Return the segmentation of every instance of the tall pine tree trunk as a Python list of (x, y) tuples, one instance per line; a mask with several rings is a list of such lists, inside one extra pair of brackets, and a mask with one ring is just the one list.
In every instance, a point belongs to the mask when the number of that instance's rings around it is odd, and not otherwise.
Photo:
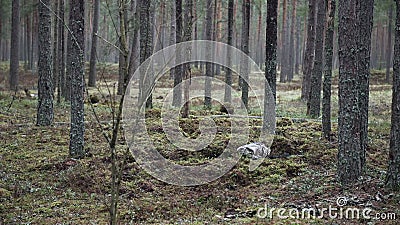
[(393, 67), (393, 84), (392, 109), (391, 126), (390, 141), (389, 160), (389, 164), (387, 173), (386, 178), (386, 182), (387, 186), (393, 189), (398, 190), (400, 189), (400, 0), (396, 0), (396, 20), (395, 39)]
[[(184, 13), (184, 22), (183, 26), (184, 30), (183, 35), (183, 39), (184, 41), (188, 41), (192, 40), (193, 17), (192, 11), (193, 9), (193, 0), (186, 0), (185, 8)], [(184, 103), (182, 113), (182, 118), (189, 118), (190, 101), (189, 100), (190, 96), (189, 95), (189, 88), (190, 82), (187, 81), (192, 78), (191, 77), (191, 70), (190, 63), (187, 63), (182, 66), (184, 77), (186, 81), (184, 85)], [(183, 50), (185, 55), (190, 55), (191, 53), (191, 47), (187, 47), (188, 48)]]
[[(234, 4), (234, 0), (229, 0), (228, 5), (228, 33), (227, 44), (230, 46), (234, 45), (233, 44), (233, 37), (234, 21), (233, 12)], [(230, 68), (226, 68), (225, 81), (226, 85), (225, 87), (224, 102), (229, 103), (233, 102), (232, 101), (231, 91), (232, 79), (232, 71)], [(227, 63), (228, 67), (232, 67), (232, 56), (231, 47), (229, 47), (227, 51)]]
[(131, 46), (131, 50), (130, 55), (128, 72), (129, 76), (128, 81), (131, 77), (135, 71), (138, 67), (138, 64), (140, 52), (138, 46), (140, 45), (139, 42), (139, 34), (140, 36), (139, 30), (140, 22), (138, 6), (137, 1), (139, 0), (134, 0), (136, 1), (132, 1), (133, 13), (133, 34)]
[(307, 32), (307, 39), (306, 44), (305, 55), (303, 65), (303, 72), (302, 91), (301, 98), (304, 100), (308, 100), (309, 95), (310, 91), (311, 75), (313, 68), (314, 57), (315, 45), (315, 8), (316, 0), (309, 0), (309, 4)]
[(126, 40), (121, 40), (127, 37), (128, 32), (128, 28), (127, 30), (128, 25), (127, 23), (128, 21), (127, 16), (128, 18), (127, 11), (128, 13), (127, 6), (127, 0), (120, 0), (119, 3), (119, 36), (119, 48), (120, 48), (118, 56), (119, 68), (119, 72), (118, 87), (117, 94), (122, 96), (123, 92), (125, 83), (124, 82), (125, 77), (124, 77), (127, 72), (128, 68), (128, 60), (127, 62), (128, 54), (128, 50), (126, 46), (124, 45), (127, 45)]
[(70, 0), (69, 25), (69, 29), (73, 32), (68, 34), (67, 65), (67, 74), (71, 79), (71, 94), (70, 98), (71, 104), (71, 119), (70, 140), (69, 153), (72, 158), (82, 158), (85, 156), (84, 145), (84, 132), (85, 128), (84, 123), (84, 45), (84, 34), (85, 30), (84, 21), (84, 2), (79, 0)]
[[(211, 109), (212, 105), (211, 98), (211, 94), (212, 90), (211, 85), (211, 77), (213, 76), (212, 71), (212, 63), (207, 62), (206, 65), (206, 71), (205, 90), (205, 94), (204, 105), (206, 109)], [(205, 34), (205, 39), (211, 41), (212, 39), (212, 16), (213, 12), (212, 11), (212, 7), (213, 1), (211, 0), (207, 0), (206, 7)], [(211, 59), (211, 55), (210, 51), (207, 51), (207, 55), (206, 57)]]
[(52, 70), (53, 88), (53, 93), (55, 92), (59, 78), (58, 80), (58, 64), (57, 60), (58, 48), (57, 41), (58, 43), (58, 7), (59, 9), (58, 3), (59, 5), (58, 0), (55, 0), (54, 3), (54, 12), (53, 32), (53, 45), (52, 62), (52, 66), (53, 72)]
[[(3, 44), (3, 21), (2, 16), (0, 16), (0, 53), (4, 54), (3, 51), (4, 53)], [(4, 14), (3, 11), (4, 10), (2, 6), (0, 9), (0, 15), (2, 15)], [(3, 57), (4, 56), (0, 55), (0, 61), (3, 61)], [(3, 1), (1, 0), (0, 0), (0, 4), (3, 5)], [(28, 29), (27, 30), (28, 32)]]
[[(171, 17), (170, 24), (170, 34), (169, 45), (172, 45), (176, 44), (176, 11), (175, 13), (176, 7), (175, 0), (171, 1), (170, 2), (170, 13)], [(170, 70), (170, 78), (172, 78), (172, 80), (175, 76), (175, 70), (176, 69), (172, 68)], [(173, 63), (175, 64), (174, 61)]]
[(358, 5), (358, 12), (359, 32), (358, 39), (359, 37), (358, 46), (358, 72), (360, 89), (359, 98), (359, 103), (361, 123), (360, 125), (361, 129), (361, 138), (360, 142), (361, 146), (361, 156), (362, 168), (364, 168), (366, 159), (366, 153), (368, 142), (368, 120), (369, 98), (369, 89), (370, 67), (371, 40), (371, 36), (373, 24), (374, 0), (359, 0)]
[(9, 80), (10, 90), (17, 91), (18, 87), (19, 79), (18, 71), (19, 65), (19, 42), (20, 20), (20, 9), (19, 0), (13, 0), (12, 3), (12, 12), (11, 33), (11, 39), (10, 60), (10, 78)]
[(388, 14), (388, 31), (387, 42), (386, 61), (386, 83), (390, 83), (390, 72), (391, 64), (392, 46), (392, 27), (393, 11), (393, 7), (390, 7)]
[[(151, 8), (152, 0), (139, 0), (140, 12), (140, 22), (141, 20), (140, 27), (140, 63), (144, 63), (152, 54), (153, 46), (153, 38), (151, 26), (152, 16)], [(148, 83), (147, 80), (144, 80), (144, 77), (141, 77), (141, 88), (149, 89), (151, 84)], [(151, 92), (146, 100), (146, 108), (153, 108), (152, 101), (152, 97)], [(145, 75), (142, 72), (141, 75)], [(147, 92), (143, 94), (148, 94)]]
[(301, 32), (301, 23), (299, 15), (296, 20), (297, 25), (296, 38), (296, 53), (295, 51), (296, 57), (294, 70), (294, 74), (298, 75), (300, 70), (301, 61), (302, 43), (300, 34)]
[[(277, 25), (278, 13), (278, 0), (268, 0), (267, 3), (266, 33), (266, 44), (265, 75), (266, 79), (265, 83), (264, 96), (264, 107), (263, 120), (262, 131), (266, 131), (270, 130), (271, 116), (272, 115), (274, 121), (275, 119), (274, 112), (270, 111), (276, 108), (270, 109), (271, 102), (267, 101), (274, 101), (273, 103), (276, 103), (276, 88), (277, 60), (277, 47), (278, 29)], [(270, 91), (267, 87), (268, 84), (273, 95), (273, 99), (268, 98)]]
[(332, 74), (333, 54), (334, 32), (334, 25), (336, 5), (336, 0), (326, 0), (326, 5), (328, 14), (327, 29), (325, 35), (325, 57), (324, 76), (323, 87), (322, 122), (322, 128), (324, 137), (328, 140), (330, 139), (331, 129), (331, 84)]
[(296, 51), (295, 47), (296, 25), (295, 26), (296, 22), (297, 13), (296, 15), (297, 0), (292, 0), (292, 6), (291, 21), (290, 40), (288, 52), (289, 54), (289, 62), (288, 66), (289, 66), (287, 79), (289, 82), (293, 80), (294, 74), (295, 54), (296, 54), (295, 49)]
[(360, 135), (361, 131), (360, 125), (361, 121), (359, 107), (359, 90), (357, 68), (357, 55), (355, 49), (357, 49), (357, 40), (358, 32), (357, 28), (356, 9), (357, 0), (339, 0), (339, 64), (339, 100), (338, 137), (339, 141), (338, 162), (338, 171), (339, 181), (344, 184), (350, 183), (356, 181), (362, 174)]
[[(183, 67), (182, 65), (178, 65), (174, 68), (175, 72), (174, 79), (173, 100), (173, 106), (178, 107), (182, 106), (181, 105), (182, 99), (182, 85), (178, 85), (182, 82), (183, 74), (182, 76), (183, 71)], [(182, 1), (183, 0), (175, 0), (176, 8), (176, 42), (177, 44), (182, 42), (183, 40), (183, 34), (182, 36), (183, 26)], [(181, 61), (180, 59), (182, 52), (177, 52), (176, 57), (178, 62)], [(177, 51), (179, 50), (178, 48)]]
[(283, 6), (282, 25), (282, 30), (281, 43), (282, 45), (280, 59), (281, 57), (281, 60), (280, 65), (281, 63), (280, 82), (282, 83), (286, 82), (286, 80), (288, 76), (288, 58), (289, 58), (287, 42), (288, 37), (287, 32), (288, 34), (288, 24), (287, 1), (289, 0), (283, 0)]
[(39, 74), (38, 87), (38, 98), (37, 121), (37, 125), (42, 126), (48, 126), (52, 124), (54, 119), (53, 106), (53, 96), (54, 88), (53, 90), (52, 61), (52, 56), (51, 29), (51, 18), (50, 11), (48, 7), (50, 7), (50, 0), (42, 0), (39, 4), (39, 53), (38, 70)]
[(89, 76), (88, 86), (91, 87), (95, 87), (96, 85), (96, 75), (97, 49), (97, 45), (98, 41), (97, 34), (99, 26), (100, 8), (100, 0), (94, 0), (94, 9), (92, 33), (92, 37), (90, 61)]
[[(250, 19), (250, 0), (243, 0), (242, 11), (243, 20), (242, 25), (242, 32), (241, 49), (245, 54), (249, 56), (249, 51)], [(241, 86), (242, 92), (242, 98), (243, 103), (246, 108), (248, 107), (248, 95), (249, 89), (247, 81), (248, 81), (249, 77), (250, 70), (249, 65), (247, 60), (243, 58), (241, 61), (240, 69), (240, 73), (243, 78), (242, 87)]]
[(314, 66), (312, 70), (311, 83), (310, 89), (309, 98), (307, 102), (307, 114), (313, 118), (317, 118), (320, 116), (321, 96), (321, 90), (323, 67), (323, 53), (324, 33), (324, 29), (326, 16), (325, 7), (325, 0), (317, 0), (317, 21), (316, 34), (315, 49)]
[(369, 84), (369, 75), (371, 35), (373, 18), (373, 10), (374, 0), (363, 1), (359, 0), (339, 0), (339, 56), (340, 60), (339, 77), (339, 134), (338, 171), (339, 181), (343, 184), (353, 183), (363, 174), (365, 165), (365, 155), (367, 144), (368, 114)]
[(265, 71), (265, 76), (268, 83), (270, 87), (275, 100), (276, 100), (276, 86), (277, 64), (277, 39), (278, 33), (277, 29), (278, 9), (278, 0), (269, 0), (267, 3), (267, 8), (266, 31), (266, 48)]
[(65, 74), (65, 34), (64, 21), (65, 17), (64, 12), (64, 0), (60, 0), (59, 5), (59, 16), (60, 20), (58, 24), (58, 34), (59, 32), (58, 39), (58, 73), (59, 73), (58, 78), (59, 78), (58, 85), (57, 101), (59, 104), (61, 100), (61, 96), (66, 96)]

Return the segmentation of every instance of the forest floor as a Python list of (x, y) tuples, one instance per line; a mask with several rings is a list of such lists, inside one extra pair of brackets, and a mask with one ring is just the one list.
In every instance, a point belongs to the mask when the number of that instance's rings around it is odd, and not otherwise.
[[(388, 191), (384, 185), (385, 172), (387, 167), (390, 125), (391, 85), (385, 84), (383, 72), (374, 71), (371, 80), (370, 118), (369, 125), (369, 142), (365, 175), (351, 187), (342, 187), (336, 180), (337, 134), (337, 122), (333, 123), (332, 141), (325, 141), (321, 136), (321, 121), (307, 119), (305, 103), (300, 100), (301, 84), (298, 78), (290, 83), (278, 84), (277, 125), (271, 154), (276, 157), (267, 158), (256, 171), (248, 171), (249, 159), (241, 159), (238, 165), (218, 180), (201, 186), (189, 187), (173, 186), (157, 180), (138, 167), (133, 157), (129, 159), (123, 174), (119, 207), (119, 218), (122, 224), (351, 224), (400, 224), (400, 193)], [(68, 158), (69, 130), (69, 105), (64, 102), (55, 106), (55, 124), (50, 127), (35, 127), (37, 99), (26, 97), (23, 92), (16, 95), (5, 90), (4, 69), (0, 71), (0, 224), (108, 224), (110, 197), (110, 155), (108, 146), (102, 135), (102, 131), (110, 132), (111, 120), (110, 98), (106, 93), (94, 107), (101, 121), (106, 121), (100, 130), (88, 103), (85, 112), (87, 122), (85, 135), (87, 158), (76, 160)], [(226, 135), (217, 135), (212, 144), (196, 155), (188, 155), (169, 144), (163, 132), (160, 116), (160, 104), (156, 102), (156, 108), (148, 112), (148, 128), (160, 152), (170, 159), (184, 162), (192, 162), (214, 157), (222, 152), (228, 140)], [(197, 135), (198, 115), (221, 114), (216, 107), (209, 111), (198, 108), (191, 111), (191, 119), (182, 121), (182, 129), (189, 134)], [(35, 94), (37, 76), (23, 72), (20, 79), (22, 87), (30, 89), (31, 93)], [(352, 218), (343, 214), (347, 209), (371, 209), (370, 217)], [(109, 83), (116, 83), (116, 66), (101, 73)], [(250, 139), (256, 138), (262, 121), (252, 117)], [(302, 209), (319, 209), (323, 216), (301, 218)], [(287, 210), (282, 214), (287, 216), (289, 210), (301, 212), (298, 218), (280, 218), (277, 212), (278, 207)], [(333, 88), (333, 122), (337, 117), (337, 80)], [(216, 117), (216, 125), (223, 131), (230, 122), (224, 117)], [(118, 141), (118, 149), (121, 153), (127, 147), (122, 136)], [(329, 207), (339, 209), (330, 215), (322, 210)], [(337, 200), (345, 198), (345, 206), (337, 206)], [(277, 209), (264, 219), (265, 210)], [(90, 89), (91, 94), (99, 93), (97, 89)]]

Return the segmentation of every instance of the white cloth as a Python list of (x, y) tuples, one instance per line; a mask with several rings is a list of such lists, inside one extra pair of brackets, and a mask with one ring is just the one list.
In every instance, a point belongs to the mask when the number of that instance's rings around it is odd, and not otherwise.
[(237, 149), (237, 151), (244, 155), (253, 157), (251, 158), (253, 159), (265, 158), (270, 155), (271, 150), (270, 148), (266, 146), (262, 143), (256, 142), (257, 143), (253, 143), (242, 146)]

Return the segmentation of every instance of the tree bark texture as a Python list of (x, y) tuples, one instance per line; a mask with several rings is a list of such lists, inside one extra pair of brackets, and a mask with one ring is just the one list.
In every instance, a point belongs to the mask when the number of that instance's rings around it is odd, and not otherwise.
[(19, 73), (18, 75), (19, 61), (19, 49), (20, 45), (19, 41), (20, 21), (20, 4), (19, 6), (20, 1), (18, 0), (13, 0), (12, 3), (12, 11), (11, 32), (11, 39), (10, 60), (10, 78), (9, 80), (10, 90), (17, 91), (18, 87)]
[(304, 100), (308, 100), (309, 93), (310, 91), (311, 75), (313, 67), (314, 56), (315, 46), (315, 10), (316, 0), (309, 0), (308, 20), (307, 31), (307, 37), (305, 53), (304, 61), (302, 86), (302, 91), (301, 98)]
[[(234, 0), (229, 0), (228, 7), (228, 33), (227, 44), (231, 46), (233, 45), (233, 39), (234, 19), (233, 14), (234, 4)], [(227, 103), (231, 103), (232, 101), (231, 89), (232, 83), (232, 70), (229, 68), (227, 68), (225, 78), (226, 85), (227, 85), (225, 89), (224, 100)], [(229, 67), (232, 67), (232, 55), (231, 48), (228, 48), (227, 55), (227, 62)]]
[(59, 72), (58, 79), (59, 77), (58, 86), (58, 90), (57, 101), (59, 104), (61, 100), (61, 96), (65, 96), (66, 91), (65, 78), (65, 34), (64, 21), (65, 17), (64, 8), (64, 0), (60, 0), (59, 5), (59, 16), (60, 20), (58, 24), (58, 56), (57, 54), (58, 62), (58, 74)]
[(339, 59), (340, 63), (339, 74), (339, 120), (338, 137), (339, 141), (338, 162), (338, 173), (339, 181), (343, 184), (348, 184), (353, 183), (363, 174), (365, 163), (365, 153), (367, 142), (368, 108), (369, 77), (370, 47), (373, 13), (373, 0), (364, 1), (358, 0), (339, 0)]
[(313, 118), (317, 118), (320, 116), (321, 106), (321, 90), (323, 67), (323, 54), (324, 32), (325, 22), (326, 18), (325, 5), (325, 0), (317, 0), (317, 25), (316, 29), (315, 50), (314, 65), (312, 70), (310, 91), (309, 96), (307, 103), (307, 115)]
[(70, 145), (69, 150), (70, 156), (74, 158), (82, 158), (85, 156), (84, 145), (84, 133), (85, 129), (84, 122), (84, 85), (85, 87), (84, 78), (84, 48), (85, 44), (84, 33), (85, 28), (84, 23), (84, 2), (77, 0), (70, 0), (69, 27), (72, 32), (68, 34), (67, 65), (67, 75), (71, 80), (70, 89), (71, 113)]
[(392, 26), (393, 12), (393, 8), (391, 7), (389, 8), (388, 17), (388, 31), (387, 42), (386, 61), (386, 83), (389, 83), (390, 81), (390, 72), (391, 64), (392, 46)]
[(361, 147), (361, 158), (362, 168), (364, 168), (366, 159), (366, 153), (368, 141), (368, 120), (369, 98), (369, 89), (370, 67), (371, 40), (371, 36), (373, 24), (374, 0), (358, 0), (358, 30), (359, 28), (358, 37), (358, 72), (358, 83), (360, 86), (359, 100), (359, 104), (361, 123), (361, 137), (360, 141)]
[(55, 0), (54, 3), (54, 12), (53, 32), (53, 44), (52, 63), (52, 70), (53, 89), (53, 93), (55, 92), (59, 78), (58, 80), (58, 64), (57, 60), (58, 48), (57, 41), (58, 43), (58, 7), (59, 9), (58, 3), (59, 5), (58, 0)]
[[(146, 61), (152, 54), (153, 44), (153, 38), (151, 26), (152, 17), (151, 6), (152, 1), (150, 0), (140, 0), (138, 5), (140, 8), (140, 63), (142, 63)], [(151, 108), (153, 107), (152, 102), (152, 96), (150, 92), (149, 96), (146, 101), (146, 108)], [(152, 85), (147, 83), (146, 82), (142, 76), (141, 79), (142, 88), (144, 88), (144, 85)]]
[[(206, 63), (206, 69), (205, 90), (205, 94), (204, 105), (206, 109), (211, 109), (212, 104), (211, 99), (212, 88), (211, 87), (211, 77), (213, 76), (212, 71), (212, 63)], [(211, 0), (207, 0), (206, 9), (206, 15), (205, 26), (206, 24), (205, 31), (205, 39), (211, 41), (212, 39), (212, 13), (213, 15), (212, 9), (213, 1)], [(210, 51), (207, 51), (208, 55), (207, 54), (207, 58), (211, 58), (211, 54)]]
[(334, 31), (334, 26), (336, 6), (336, 0), (326, 0), (326, 4), (328, 15), (327, 27), (325, 35), (325, 59), (324, 74), (323, 89), (322, 112), (322, 128), (324, 137), (328, 140), (330, 139), (331, 131), (331, 92), (333, 56)]
[(39, 4), (39, 50), (38, 71), (39, 75), (38, 84), (38, 98), (37, 121), (37, 125), (42, 126), (48, 126), (52, 124), (54, 119), (53, 106), (53, 95), (54, 91), (53, 87), (52, 60), (52, 54), (51, 31), (51, 16), (50, 11), (48, 7), (50, 7), (50, 0), (42, 0)]
[[(248, 57), (249, 55), (249, 38), (250, 32), (250, 15), (251, 5), (250, 0), (243, 0), (242, 11), (242, 22), (242, 32), (241, 49)], [(248, 62), (245, 58), (241, 60), (240, 71), (242, 78), (243, 76), (242, 88), (241, 86), (242, 92), (242, 98), (241, 98), (243, 103), (246, 108), (248, 107), (248, 96), (249, 88), (248, 84), (245, 80), (249, 80), (249, 73), (251, 72), (249, 66)]]
[(386, 182), (387, 186), (393, 189), (398, 190), (400, 189), (400, 0), (396, 0), (396, 20), (395, 39), (393, 67), (393, 84), (392, 109), (391, 126), (390, 141), (389, 160), (389, 164), (387, 173), (386, 178)]
[(291, 20), (290, 39), (288, 52), (289, 54), (289, 61), (288, 68), (289, 66), (287, 77), (287, 79), (289, 82), (293, 80), (294, 74), (295, 57), (296, 51), (295, 45), (296, 31), (297, 4), (297, 0), (292, 0), (292, 7)]
[(287, 5), (287, 1), (289, 0), (283, 0), (283, 5), (282, 24), (282, 30), (281, 43), (282, 45), (280, 59), (281, 57), (281, 60), (280, 65), (281, 63), (280, 82), (282, 83), (286, 82), (288, 76), (289, 60), (288, 45), (287, 47), (288, 37), (288, 20)]
[[(182, 85), (178, 85), (182, 82), (183, 77), (182, 72), (183, 74), (183, 67), (182, 65), (178, 65), (173, 69), (175, 70), (174, 79), (173, 100), (173, 106), (178, 107), (181, 105), (182, 99)], [(182, 0), (175, 0), (176, 10), (175, 8), (176, 16), (176, 44), (181, 43), (183, 40), (183, 21), (182, 4)], [(182, 53), (183, 52), (177, 52), (177, 61), (180, 61), (180, 57)]]
[(97, 46), (98, 40), (97, 35), (99, 27), (100, 7), (100, 0), (94, 0), (93, 22), (92, 33), (92, 37), (90, 61), (89, 76), (88, 86), (91, 87), (95, 87), (96, 85), (96, 72), (97, 52)]
[(266, 48), (265, 71), (265, 76), (268, 83), (274, 96), (275, 101), (276, 99), (276, 86), (277, 64), (277, 39), (278, 33), (277, 29), (278, 11), (278, 0), (270, 0), (267, 2), (266, 37)]

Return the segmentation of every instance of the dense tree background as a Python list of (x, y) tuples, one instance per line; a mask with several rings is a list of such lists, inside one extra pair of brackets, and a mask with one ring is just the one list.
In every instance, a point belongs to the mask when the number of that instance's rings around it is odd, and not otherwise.
[[(281, 196), (289, 198), (311, 192), (330, 190), (329, 201), (350, 191), (379, 190), (372, 198), (385, 199), (385, 204), (398, 206), (398, 196), (390, 192), (399, 190), (400, 176), (400, 55), (399, 0), (187, 0), (92, 0), (88, 1), (68, 0), (0, 0), (0, 86), (1, 126), (7, 125), (11, 131), (0, 129), (1, 135), (7, 137), (0, 144), (8, 154), (0, 154), (0, 160), (11, 155), (16, 159), (35, 159), (28, 172), (43, 171), (60, 173), (59, 182), (66, 186), (48, 187), (74, 199), (72, 191), (88, 193), (92, 200), (100, 197), (91, 194), (99, 192), (106, 199), (102, 203), (110, 213), (110, 224), (118, 224), (118, 219), (135, 218), (135, 222), (148, 222), (146, 215), (119, 213), (119, 201), (124, 202), (123, 208), (135, 212), (163, 210), (138, 201), (127, 204), (126, 199), (139, 199), (150, 192), (176, 190), (150, 181), (137, 180), (137, 176), (143, 176), (129, 153), (126, 141), (122, 135), (126, 130), (122, 116), (123, 103), (131, 91), (138, 91), (138, 99), (146, 104), (148, 132), (156, 135), (157, 150), (182, 164), (202, 163), (219, 155), (220, 148), (227, 146), (232, 118), (243, 119), (240, 115), (235, 115), (233, 108), (240, 98), (248, 112), (251, 123), (248, 142), (257, 142), (256, 134), (268, 129), (267, 122), (276, 115), (277, 127), (268, 163), (262, 164), (262, 172), (251, 174), (243, 171), (239, 166), (218, 182), (226, 182), (218, 190), (227, 192), (217, 198), (211, 193), (189, 206), (197, 211), (198, 204), (221, 210), (221, 218), (236, 218), (253, 213), (237, 211), (244, 197), (231, 197), (232, 192), (241, 192), (255, 189), (270, 196), (278, 192), (275, 204), (292, 204)], [(227, 43), (251, 57), (262, 71), (256, 71), (242, 59), (240, 65), (233, 65), (232, 51), (224, 53), (230, 68), (208, 62), (193, 62), (169, 68), (156, 85), (141, 71), (141, 77), (136, 77), (137, 89), (127, 89), (128, 82), (139, 66), (156, 52), (168, 46), (191, 40), (206, 40)], [(186, 154), (179, 146), (165, 144), (160, 108), (165, 93), (173, 88), (173, 107), (181, 107), (178, 129), (188, 138), (196, 139), (202, 131), (202, 118), (209, 115), (218, 128), (216, 133), (223, 137), (203, 152)], [(46, 189), (38, 184), (39, 188), (15, 182), (7, 187), (0, 182), (0, 200), (17, 198)], [(111, 184), (100, 191), (89, 188), (101, 184), (81, 169), (94, 167), (103, 162), (99, 176), (111, 177)], [(51, 143), (41, 150), (45, 156), (19, 154), (19, 140), (27, 138), (33, 146)], [(208, 57), (221, 57), (221, 49), (196, 49), (180, 49), (177, 58), (204, 51)], [(204, 75), (201, 91), (204, 95), (199, 99), (191, 99), (191, 78)], [(262, 74), (262, 80), (255, 81), (266, 86), (261, 95), (263, 99), (257, 99), (250, 84), (243, 81), (254, 79), (256, 72)], [(226, 82), (223, 101), (217, 103), (214, 78)], [(64, 203), (60, 199), (49, 208), (37, 209), (48, 213)], [(264, 97), (272, 91), (275, 108), (266, 108), (271, 99)], [(63, 160), (53, 161), (53, 152), (63, 152)], [(84, 191), (68, 187), (69, 183), (84, 186)], [(264, 100), (264, 115), (253, 105), (260, 104)], [(161, 65), (152, 64), (145, 71), (151, 71)], [(280, 188), (268, 191), (269, 183)], [(60, 132), (59, 136), (51, 136), (56, 128)], [(131, 188), (141, 189), (132, 195)], [(260, 178), (257, 184), (249, 178)], [(187, 193), (187, 188), (176, 192)], [(299, 182), (305, 187), (295, 187)], [(309, 190), (309, 185), (319, 190)], [(9, 193), (2, 188), (13, 189)], [(193, 218), (200, 212), (192, 212)], [(324, 183), (329, 176), (329, 185)], [(173, 208), (174, 203), (165, 208)]]

